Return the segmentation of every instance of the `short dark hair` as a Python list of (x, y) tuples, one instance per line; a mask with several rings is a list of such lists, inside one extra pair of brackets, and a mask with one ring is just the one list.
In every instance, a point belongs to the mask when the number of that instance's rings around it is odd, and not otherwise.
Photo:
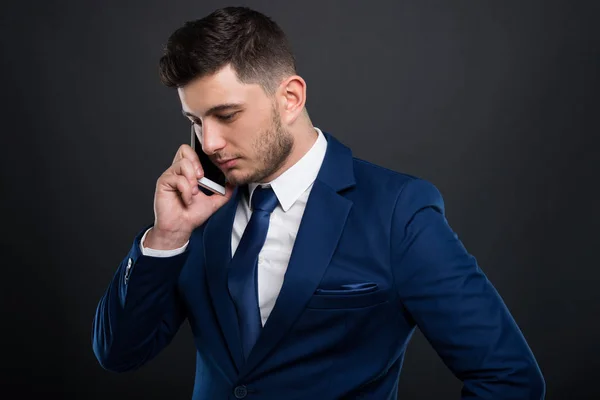
[(284, 77), (296, 74), (295, 60), (289, 43), (283, 31), (272, 19), (257, 11), (244, 7), (226, 7), (215, 11), (201, 19), (187, 22), (170, 36), (159, 61), (159, 69), (161, 82), (168, 87), (182, 87), (194, 79), (211, 74), (230, 64), (242, 83), (256, 83), (262, 86), (267, 94), (272, 95)]

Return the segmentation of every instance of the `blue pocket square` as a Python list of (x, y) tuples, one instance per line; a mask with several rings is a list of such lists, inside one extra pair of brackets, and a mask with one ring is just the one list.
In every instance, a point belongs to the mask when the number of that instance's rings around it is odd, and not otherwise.
[(367, 282), (365, 283), (360, 283), (342, 284), (337, 288), (333, 289), (317, 288), (314, 294), (319, 295), (336, 295), (357, 294), (361, 294), (368, 293), (378, 290), (378, 285), (373, 282)]

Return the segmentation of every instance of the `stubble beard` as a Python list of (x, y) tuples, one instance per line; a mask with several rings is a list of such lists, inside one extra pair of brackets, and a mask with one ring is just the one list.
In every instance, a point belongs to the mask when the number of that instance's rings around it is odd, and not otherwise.
[(294, 144), (293, 136), (283, 128), (277, 112), (273, 108), (271, 126), (264, 131), (252, 145), (256, 155), (260, 158), (257, 160), (258, 165), (253, 171), (242, 177), (227, 177), (228, 182), (235, 186), (243, 185), (254, 182), (257, 183), (262, 182), (281, 168), (293, 150)]

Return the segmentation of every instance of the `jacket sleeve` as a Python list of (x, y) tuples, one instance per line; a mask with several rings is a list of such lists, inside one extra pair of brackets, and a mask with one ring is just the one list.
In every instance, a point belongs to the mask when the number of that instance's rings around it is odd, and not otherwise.
[(170, 257), (162, 258), (143, 255), (141, 251), (140, 240), (150, 224), (138, 233), (129, 252), (120, 264), (97, 306), (92, 329), (92, 345), (94, 353), (101, 366), (109, 371), (120, 372), (137, 369), (158, 354), (172, 340), (185, 318), (186, 312), (177, 290), (177, 280), (189, 253), (187, 248), (183, 253)]
[(408, 317), (416, 324), (437, 353), (457, 378), (463, 382), (462, 399), (543, 399), (545, 395), (545, 382), (533, 354), (524, 337), (499, 294), (479, 267), (474, 257), (469, 254), (446, 220), (442, 196), (434, 185), (423, 179), (413, 179), (405, 184), (397, 199), (392, 219), (391, 244), (391, 256), (396, 290)]

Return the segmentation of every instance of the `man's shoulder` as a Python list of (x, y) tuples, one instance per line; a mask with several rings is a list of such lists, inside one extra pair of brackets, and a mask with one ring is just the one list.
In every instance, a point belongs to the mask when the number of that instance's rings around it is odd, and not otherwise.
[(430, 181), (422, 177), (404, 172), (399, 172), (353, 156), (354, 171), (356, 182), (356, 189), (361, 191), (363, 190), (369, 193), (371, 198), (386, 198), (394, 203), (401, 202), (405, 202), (422, 201), (431, 202), (443, 209), (443, 200), (440, 192), (436, 186)]
[(393, 170), (357, 157), (353, 157), (354, 171), (357, 183), (362, 183), (371, 182), (377, 184), (387, 184), (387, 187), (391, 190), (398, 190), (408, 182), (410, 181), (423, 179), (423, 178), (404, 172)]

